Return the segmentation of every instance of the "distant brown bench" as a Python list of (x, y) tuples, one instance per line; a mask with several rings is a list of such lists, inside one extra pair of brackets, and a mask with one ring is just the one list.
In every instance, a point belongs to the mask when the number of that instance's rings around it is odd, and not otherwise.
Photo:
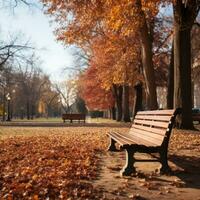
[[(136, 161), (145, 162), (153, 161), (160, 162), (162, 166), (161, 165), (160, 173), (169, 173), (170, 171), (168, 164), (167, 156), (168, 152), (168, 145), (171, 133), (175, 119), (176, 115), (180, 112), (180, 108), (175, 110), (165, 110), (143, 111), (137, 112), (132, 126), (128, 133), (124, 134), (119, 132), (112, 132), (108, 133), (110, 140), (110, 145), (108, 149), (110, 151), (118, 151), (115, 145), (116, 141), (119, 145), (120, 149), (126, 151), (126, 163), (124, 167), (121, 172), (121, 174), (126, 176), (131, 174), (135, 172), (134, 164)], [(140, 160), (134, 159), (134, 155), (136, 152), (152, 154), (153, 153), (158, 153), (159, 157), (153, 157), (157, 159)]]
[(80, 124), (80, 121), (83, 121), (85, 124), (86, 115), (84, 114), (63, 114), (62, 117), (64, 123), (66, 119), (67, 120), (71, 120), (70, 121), (72, 124), (73, 120), (78, 120)]
[(198, 108), (194, 108), (192, 111), (192, 117), (193, 121), (198, 121), (200, 124), (200, 110)]
[(200, 124), (200, 113), (196, 113), (198, 114), (192, 114), (192, 117), (193, 121), (198, 121)]

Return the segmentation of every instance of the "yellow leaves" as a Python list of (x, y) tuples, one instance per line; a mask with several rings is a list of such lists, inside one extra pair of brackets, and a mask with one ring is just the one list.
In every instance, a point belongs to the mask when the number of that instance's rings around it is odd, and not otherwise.
[(21, 174), (22, 176), (25, 175), (30, 174), (32, 172), (31, 167), (26, 167), (22, 170)]
[(71, 165), (71, 161), (67, 159), (64, 160), (64, 165)]
[(90, 157), (87, 157), (84, 162), (84, 166), (89, 167), (92, 163)]
[(141, 19), (140, 12), (144, 11), (148, 21), (157, 14), (159, 7), (160, 0), (156, 0), (152, 1), (148, 0), (141, 0), (142, 4), (142, 8), (137, 6), (137, 1), (125, 0), (117, 0), (95, 1), (65, 1), (43, 0), (46, 9), (48, 14), (54, 17), (57, 24), (57, 31), (54, 33), (58, 36), (58, 40), (61, 40), (65, 43), (75, 44), (79, 46), (83, 45), (87, 42), (90, 42), (93, 38), (106, 33), (106, 32), (119, 33), (124, 37), (128, 35), (135, 35), (138, 33), (140, 24), (143, 23)]
[(37, 173), (36, 175), (35, 173), (32, 177), (32, 180), (36, 181), (38, 177)]

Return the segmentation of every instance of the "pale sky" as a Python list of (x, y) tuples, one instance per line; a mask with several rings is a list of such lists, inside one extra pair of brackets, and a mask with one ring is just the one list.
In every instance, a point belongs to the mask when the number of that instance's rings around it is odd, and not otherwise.
[[(68, 48), (64, 48), (62, 44), (57, 42), (54, 33), (53, 35), (53, 30), (54, 30), (52, 26), (49, 22), (50, 20), (49, 16), (44, 15), (40, 9), (35, 8), (31, 10), (25, 6), (18, 6), (14, 11), (14, 12), (10, 9), (1, 9), (0, 16), (0, 35), (5, 37), (10, 34), (21, 32), (25, 35), (26, 39), (30, 39), (32, 44), (38, 49), (44, 49), (46, 50), (37, 51), (37, 53), (41, 58), (43, 62), (42, 67), (43, 71), (51, 76), (51, 80), (62, 80), (66, 77), (67, 73), (62, 70), (64, 67), (73, 65), (72, 49)], [(42, 5), (38, 3), (38, 6)], [(34, 1), (38, 2), (37, 0)]]

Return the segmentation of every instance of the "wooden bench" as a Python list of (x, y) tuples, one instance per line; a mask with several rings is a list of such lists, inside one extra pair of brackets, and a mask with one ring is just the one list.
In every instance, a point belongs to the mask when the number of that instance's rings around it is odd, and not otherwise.
[[(108, 133), (110, 140), (110, 145), (108, 149), (110, 151), (118, 151), (115, 145), (116, 141), (119, 145), (120, 149), (126, 151), (126, 163), (124, 167), (121, 171), (121, 175), (128, 176), (135, 172), (134, 164), (136, 161), (145, 162), (153, 161), (160, 162), (161, 166), (160, 173), (169, 173), (170, 171), (168, 164), (167, 156), (168, 152), (168, 145), (172, 128), (175, 120), (176, 115), (180, 113), (180, 109), (173, 110), (165, 110), (143, 111), (137, 112), (137, 113), (134, 119), (132, 127), (128, 133), (124, 134), (117, 132), (112, 132)], [(159, 157), (153, 157), (157, 159), (140, 160), (134, 159), (134, 155), (136, 152), (152, 154), (154, 153), (158, 153)]]
[(193, 108), (192, 111), (192, 117), (193, 121), (198, 121), (200, 124), (200, 112), (199, 108)]
[(192, 117), (193, 121), (198, 121), (199, 124), (200, 122), (200, 113), (196, 113), (192, 114)]
[(83, 121), (84, 121), (85, 124), (86, 115), (84, 114), (63, 114), (62, 117), (64, 123), (66, 119), (67, 120), (71, 120), (70, 121), (72, 124), (73, 120), (78, 120), (80, 124), (81, 119)]

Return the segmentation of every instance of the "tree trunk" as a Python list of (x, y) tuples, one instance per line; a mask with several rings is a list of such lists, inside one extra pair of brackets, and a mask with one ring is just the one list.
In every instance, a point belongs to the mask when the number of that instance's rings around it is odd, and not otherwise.
[(3, 88), (3, 108), (2, 113), (3, 111), (2, 121), (5, 121), (6, 119), (5, 113), (6, 107), (6, 95), (5, 88)]
[(194, 81), (192, 80), (191, 84), (191, 88), (192, 102), (192, 109), (194, 106)]
[(117, 121), (121, 121), (122, 119), (122, 96), (123, 90), (122, 86), (119, 86), (113, 85), (113, 93), (116, 100), (117, 114), (116, 119)]
[(175, 22), (174, 29), (174, 108), (182, 107), (182, 113), (179, 117), (177, 122), (180, 128), (189, 129), (193, 129), (192, 110), (191, 82), (191, 29), (195, 19), (198, 13), (198, 6), (199, 6), (197, 1), (190, 1), (190, 3), (185, 3), (181, 0), (177, 0), (174, 3), (174, 24)]
[(115, 120), (116, 120), (116, 109), (114, 105), (111, 110), (112, 110), (112, 119)]
[(169, 109), (173, 109), (174, 89), (174, 40), (172, 44), (171, 54), (171, 58), (169, 68), (168, 78), (167, 91), (167, 108)]
[(35, 106), (33, 104), (31, 107), (31, 119), (33, 120), (34, 119), (35, 111)]
[(129, 102), (129, 87), (128, 85), (124, 85), (123, 88), (123, 120), (124, 122), (128, 122), (132, 121), (130, 119)]
[(157, 109), (158, 107), (156, 89), (155, 77), (154, 72), (153, 58), (152, 47), (152, 41), (149, 29), (148, 28), (145, 15), (142, 9), (141, 2), (141, 0), (137, 0), (138, 4), (140, 7), (141, 12), (140, 13), (141, 17), (141, 21), (143, 21), (143, 23), (141, 29), (141, 37), (142, 55), (142, 59), (143, 71), (145, 80), (147, 97), (147, 108), (151, 110)]
[(27, 100), (27, 118), (29, 121), (30, 117), (30, 103), (28, 98)]
[(192, 113), (192, 107), (191, 86), (191, 44), (190, 31), (192, 30), (188, 29), (180, 30), (180, 28), (176, 26), (175, 29), (174, 51), (174, 108), (178, 108), (178, 107), (182, 108), (182, 117), (178, 117), (178, 123), (180, 128), (191, 129), (193, 128)]
[(47, 105), (46, 115), (46, 119), (50, 118), (49, 117), (49, 105)]
[(134, 98), (133, 113), (133, 120), (135, 116), (138, 111), (142, 110), (142, 84), (141, 82), (139, 83), (138, 84), (134, 86), (135, 94)]
[(11, 101), (10, 106), (10, 117), (12, 121), (13, 115), (13, 103)]

